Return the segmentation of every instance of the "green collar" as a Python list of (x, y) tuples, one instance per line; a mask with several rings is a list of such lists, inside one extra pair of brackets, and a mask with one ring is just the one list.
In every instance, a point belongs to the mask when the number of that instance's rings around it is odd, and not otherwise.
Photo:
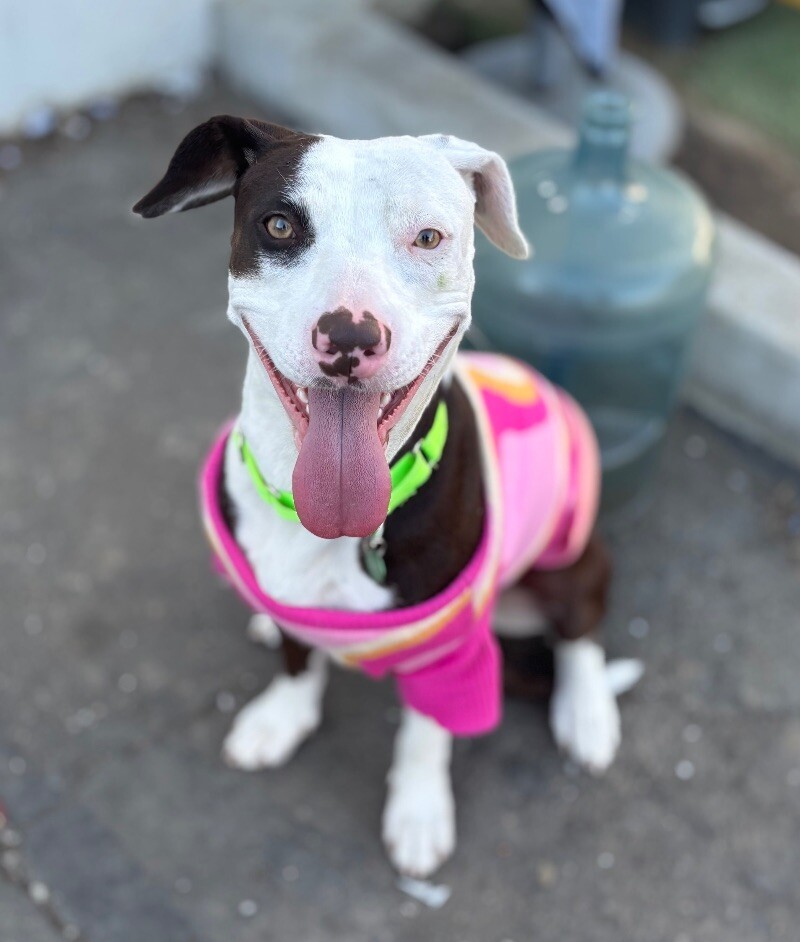
[[(409, 500), (427, 482), (441, 459), (448, 435), (448, 409), (443, 399), (438, 405), (432, 425), (427, 434), (414, 445), (412, 449), (393, 463), (390, 469), (392, 487), (388, 510), (389, 514)], [(233, 433), (235, 442), (259, 496), (276, 510), (283, 518), (299, 522), (293, 497), (290, 491), (279, 490), (264, 479), (259, 469), (255, 458), (241, 431), (237, 428)]]

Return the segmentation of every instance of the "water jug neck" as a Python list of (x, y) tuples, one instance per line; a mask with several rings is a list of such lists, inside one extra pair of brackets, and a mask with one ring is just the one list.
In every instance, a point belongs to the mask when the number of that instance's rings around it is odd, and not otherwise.
[(630, 107), (626, 97), (614, 92), (598, 92), (591, 95), (586, 102), (573, 164), (576, 175), (580, 178), (591, 182), (614, 181), (622, 182), (626, 177), (630, 131)]

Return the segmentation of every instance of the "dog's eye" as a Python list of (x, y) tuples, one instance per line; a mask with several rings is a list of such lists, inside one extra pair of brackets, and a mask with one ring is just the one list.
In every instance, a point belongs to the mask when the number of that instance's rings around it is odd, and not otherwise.
[(294, 230), (291, 224), (285, 216), (276, 214), (271, 216), (267, 219), (265, 224), (269, 235), (276, 239), (285, 240), (294, 237)]
[(427, 228), (420, 231), (414, 242), (415, 246), (425, 249), (432, 249), (437, 247), (441, 241), (442, 235), (439, 231), (431, 228)]

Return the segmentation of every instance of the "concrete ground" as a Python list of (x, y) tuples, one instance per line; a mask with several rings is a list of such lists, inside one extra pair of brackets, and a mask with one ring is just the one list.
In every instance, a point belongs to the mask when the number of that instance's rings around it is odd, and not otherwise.
[(158, 178), (180, 134), (211, 113), (254, 109), (214, 91), (177, 115), (152, 100), (133, 103), (84, 142), (52, 141), (25, 150), (24, 164), (0, 182), (2, 317), (0, 321), (0, 795), (8, 822), (0, 833), (0, 939), (4, 942), (186, 942), (383, 942), (424, 939), (433, 942), (796, 942), (800, 917), (800, 477), (687, 413), (673, 424), (650, 510), (642, 520), (612, 534), (618, 574), (607, 634), (610, 651), (644, 658), (648, 675), (623, 704), (624, 742), (615, 768), (601, 781), (585, 777), (557, 756), (541, 708), (509, 702), (503, 729), (486, 740), (458, 743), (455, 762), (460, 838), (457, 854), (436, 879), (453, 890), (444, 908), (432, 911), (402, 893), (379, 845), (379, 818), (397, 711), (391, 688), (348, 673), (334, 676), (323, 729), (285, 770), (253, 775), (230, 771), (218, 756), (233, 711), (269, 681), (278, 659), (245, 639), (245, 611), (212, 576), (195, 508), (194, 478), (198, 460), (221, 419), (235, 410), (245, 347), (224, 316), (229, 203), (145, 225), (128, 208)]

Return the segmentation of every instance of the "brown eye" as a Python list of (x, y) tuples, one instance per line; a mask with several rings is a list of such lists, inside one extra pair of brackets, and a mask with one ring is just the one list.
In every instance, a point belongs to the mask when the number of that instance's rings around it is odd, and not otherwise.
[(288, 220), (283, 215), (272, 215), (266, 221), (266, 228), (270, 236), (276, 239), (285, 240), (294, 236), (294, 229)]
[(425, 249), (432, 249), (438, 246), (442, 238), (442, 234), (437, 230), (431, 228), (427, 228), (420, 231), (414, 242), (415, 246)]

